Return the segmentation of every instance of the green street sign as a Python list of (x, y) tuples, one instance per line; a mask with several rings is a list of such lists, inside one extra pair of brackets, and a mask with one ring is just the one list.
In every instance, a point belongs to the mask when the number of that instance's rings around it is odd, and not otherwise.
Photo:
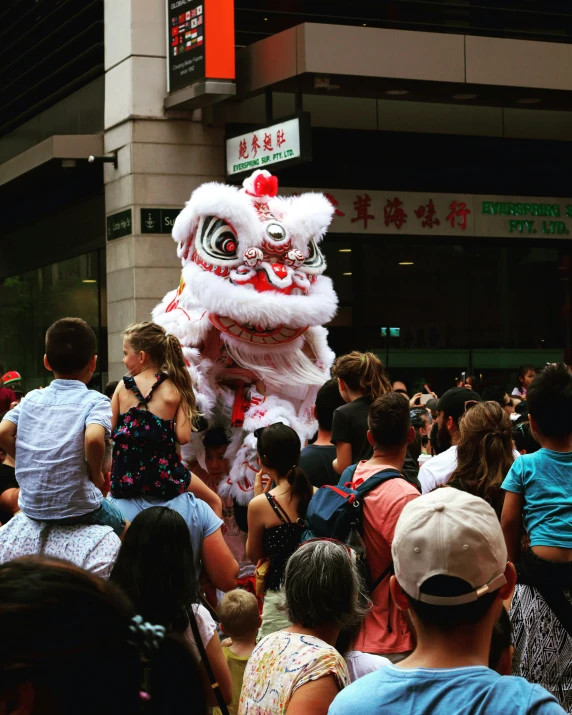
[(109, 241), (133, 234), (132, 209), (127, 209), (107, 217), (107, 240)]
[(175, 220), (182, 209), (164, 208), (142, 208), (140, 212), (141, 224), (141, 234), (171, 234)]

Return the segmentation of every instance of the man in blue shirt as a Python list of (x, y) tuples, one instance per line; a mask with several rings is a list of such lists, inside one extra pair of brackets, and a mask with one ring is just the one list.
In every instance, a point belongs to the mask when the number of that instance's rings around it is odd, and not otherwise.
[(388, 665), (356, 681), (337, 696), (329, 709), (329, 715), (359, 715), (377, 713), (385, 715), (412, 715), (426, 713), (433, 715), (501, 715), (532, 714), (555, 715), (564, 713), (556, 699), (541, 687), (516, 677), (502, 676), (487, 667), (493, 627), (500, 616), (503, 600), (510, 596), (516, 580), (515, 567), (508, 561), (503, 535), (494, 510), (482, 499), (455, 489), (443, 488), (409, 502), (403, 510), (396, 527), (392, 550), (395, 573), (390, 582), (391, 595), (400, 609), (408, 612), (417, 635), (417, 646), (410, 656), (396, 665)]

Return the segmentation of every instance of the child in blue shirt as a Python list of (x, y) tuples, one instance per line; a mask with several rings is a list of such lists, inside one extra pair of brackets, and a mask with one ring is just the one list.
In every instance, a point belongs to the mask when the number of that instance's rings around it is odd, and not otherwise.
[[(501, 521), (510, 559), (519, 565), (519, 581), (540, 587), (547, 585), (561, 589), (572, 588), (572, 376), (565, 364), (548, 365), (533, 381), (527, 392), (531, 433), (542, 448), (531, 454), (525, 454), (515, 461), (502, 485), (506, 492)], [(521, 527), (523, 521), (531, 546), (521, 555)]]
[(106, 438), (110, 437), (111, 419), (111, 404), (109, 398), (86, 387), (96, 369), (96, 337), (90, 326), (80, 318), (64, 318), (51, 325), (46, 334), (45, 367), (54, 373), (55, 378), (47, 388), (32, 391), (13, 409), (6, 414), (0, 425), (0, 447), (15, 459), (16, 478), (20, 486), (19, 507), (29, 518), (59, 524), (97, 524), (111, 526), (120, 537), (127, 524), (118, 509), (103, 498), (101, 490), (106, 480), (102, 472)]

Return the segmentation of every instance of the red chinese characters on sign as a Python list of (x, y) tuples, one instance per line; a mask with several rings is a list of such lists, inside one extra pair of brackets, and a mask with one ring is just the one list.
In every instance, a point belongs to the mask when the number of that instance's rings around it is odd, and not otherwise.
[(457, 217), (461, 219), (456, 225), (460, 227), (464, 231), (467, 227), (467, 215), (471, 213), (471, 210), (467, 208), (466, 202), (461, 202), (453, 201), (449, 207), (451, 213), (448, 215), (446, 220), (450, 222), (452, 228), (455, 228), (455, 220)]
[(242, 139), (239, 144), (239, 154), (238, 158), (241, 159), (248, 159), (249, 156), (248, 151), (246, 139)]
[(403, 207), (403, 203), (397, 196), (392, 200), (388, 199), (387, 204), (384, 208), (384, 222), (387, 227), (394, 223), (396, 229), (400, 229), (407, 221), (407, 214), (402, 207)]
[(367, 194), (362, 195), (357, 195), (353, 205), (356, 211), (356, 216), (350, 220), (351, 222), (362, 221), (364, 222), (364, 228), (367, 229), (368, 220), (376, 219), (374, 215), (368, 212), (371, 205), (371, 197)]
[(253, 155), (255, 158), (260, 148), (259, 140), (256, 134), (254, 134), (251, 144), (251, 148)]
[(286, 141), (285, 134), (284, 130), (280, 129), (278, 129), (276, 135), (276, 140), (277, 148), (279, 149)]
[(334, 214), (336, 216), (342, 217), (345, 216), (345, 213), (341, 211), (338, 207), (339, 207), (339, 202), (335, 198), (335, 197), (328, 193), (326, 193), (325, 196), (335, 209)]
[(264, 134), (263, 143), (263, 150), (266, 151), (273, 151), (272, 141), (272, 137), (270, 133), (266, 133)]
[(440, 220), (436, 216), (436, 210), (432, 199), (430, 199), (427, 205), (422, 205), (417, 209), (415, 211), (416, 216), (420, 219), (423, 219), (422, 223), (422, 227), (427, 228), (431, 228), (435, 225), (440, 226)]

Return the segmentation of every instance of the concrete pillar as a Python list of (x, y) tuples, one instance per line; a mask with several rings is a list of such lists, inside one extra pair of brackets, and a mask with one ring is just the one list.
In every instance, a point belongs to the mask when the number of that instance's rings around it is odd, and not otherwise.
[(119, 379), (123, 373), (121, 332), (130, 322), (150, 319), (151, 310), (163, 297), (165, 293), (178, 285), (181, 267), (172, 238), (168, 235), (141, 235), (140, 208), (181, 208), (195, 188), (204, 182), (224, 179), (224, 130), (204, 126), (200, 112), (165, 111), (163, 105), (167, 93), (166, 76), (165, 0), (105, 0), (105, 128), (104, 147), (106, 152), (118, 151), (118, 168), (105, 165), (105, 186), (106, 216), (131, 208), (134, 234), (107, 242), (107, 294), (109, 361), (109, 380)]

